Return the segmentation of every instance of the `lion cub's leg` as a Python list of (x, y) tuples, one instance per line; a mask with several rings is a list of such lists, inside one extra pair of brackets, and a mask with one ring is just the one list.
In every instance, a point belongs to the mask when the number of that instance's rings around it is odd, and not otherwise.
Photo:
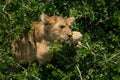
[(51, 60), (53, 56), (53, 54), (50, 54), (49, 51), (49, 47), (47, 43), (43, 41), (44, 42), (39, 43), (41, 42), (37, 42), (36, 44), (37, 48), (36, 58), (37, 57), (39, 63), (42, 64), (46, 63), (47, 61), (51, 61)]

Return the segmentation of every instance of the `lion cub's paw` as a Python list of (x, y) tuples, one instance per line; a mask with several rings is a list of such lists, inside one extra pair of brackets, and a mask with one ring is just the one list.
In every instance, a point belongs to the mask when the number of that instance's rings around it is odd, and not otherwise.
[(77, 44), (77, 46), (82, 45), (80, 41), (81, 40), (83, 36), (80, 32), (76, 31), (72, 31), (72, 42)]

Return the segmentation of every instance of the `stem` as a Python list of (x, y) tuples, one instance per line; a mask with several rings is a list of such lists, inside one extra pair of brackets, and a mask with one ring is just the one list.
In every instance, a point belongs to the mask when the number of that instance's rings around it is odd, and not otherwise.
[(2, 12), (8, 15), (10, 18), (11, 20), (11, 16), (7, 11), (6, 13), (5, 9), (7, 5), (11, 0), (8, 0), (4, 6), (3, 7)]
[(76, 67), (79, 73), (80, 79), (81, 80), (83, 80), (81, 72), (78, 66), (76, 64)]

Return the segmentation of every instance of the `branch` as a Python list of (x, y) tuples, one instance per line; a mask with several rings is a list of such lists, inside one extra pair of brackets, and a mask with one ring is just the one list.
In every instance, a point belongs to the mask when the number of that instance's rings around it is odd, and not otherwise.
[(3, 5), (2, 12), (6, 14), (10, 17), (11, 20), (11, 16), (7, 11), (6, 13), (5, 9), (7, 5), (11, 0), (8, 0), (4, 6)]
[(76, 64), (76, 67), (79, 73), (80, 79), (81, 80), (83, 80), (81, 73), (81, 72), (78, 66)]
[(118, 53), (109, 58), (107, 61), (109, 61), (120, 54), (120, 52), (118, 52)]
[[(78, 66), (76, 64), (76, 67), (79, 73), (80, 79), (81, 80), (83, 80), (81, 73), (81, 72)], [(58, 55), (61, 57), (65, 60), (69, 62), (71, 62), (63, 56), (62, 55)]]
[(26, 69), (19, 64), (17, 62), (17, 65), (21, 68), (26, 71), (26, 77), (28, 74), (35, 78), (35, 79), (40, 80), (40, 78), (35, 76), (36, 75), (30, 74), (27, 72), (27, 69)]

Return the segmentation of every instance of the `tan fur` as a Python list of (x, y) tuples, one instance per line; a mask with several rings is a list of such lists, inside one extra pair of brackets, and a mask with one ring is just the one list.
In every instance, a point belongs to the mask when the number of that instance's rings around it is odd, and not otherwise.
[(76, 41), (81, 38), (78, 31), (77, 35), (78, 33), (79, 37), (77, 38), (75, 38), (76, 34), (75, 32), (72, 32), (71, 27), (72, 24), (74, 20), (74, 17), (66, 18), (64, 18), (60, 16), (52, 16), (50, 17), (44, 14), (42, 14), (41, 17), (41, 21), (35, 22), (33, 22), (33, 24), (34, 30), (32, 34), (27, 34), (24, 36), (20, 38), (20, 37), (17, 38), (13, 40), (12, 45), (14, 51), (16, 52), (15, 57), (16, 61), (24, 63), (30, 62), (29, 63), (34, 60), (38, 60), (40, 64), (44, 64), (46, 62), (51, 60), (53, 56), (53, 54), (48, 52), (50, 48), (49, 43), (51, 43), (55, 41), (56, 39), (58, 42), (59, 43), (69, 41), (73, 36), (73, 41)]
[(81, 40), (83, 35), (81, 33), (77, 31), (72, 31), (72, 42), (77, 43), (77, 46), (82, 45), (80, 41)]

